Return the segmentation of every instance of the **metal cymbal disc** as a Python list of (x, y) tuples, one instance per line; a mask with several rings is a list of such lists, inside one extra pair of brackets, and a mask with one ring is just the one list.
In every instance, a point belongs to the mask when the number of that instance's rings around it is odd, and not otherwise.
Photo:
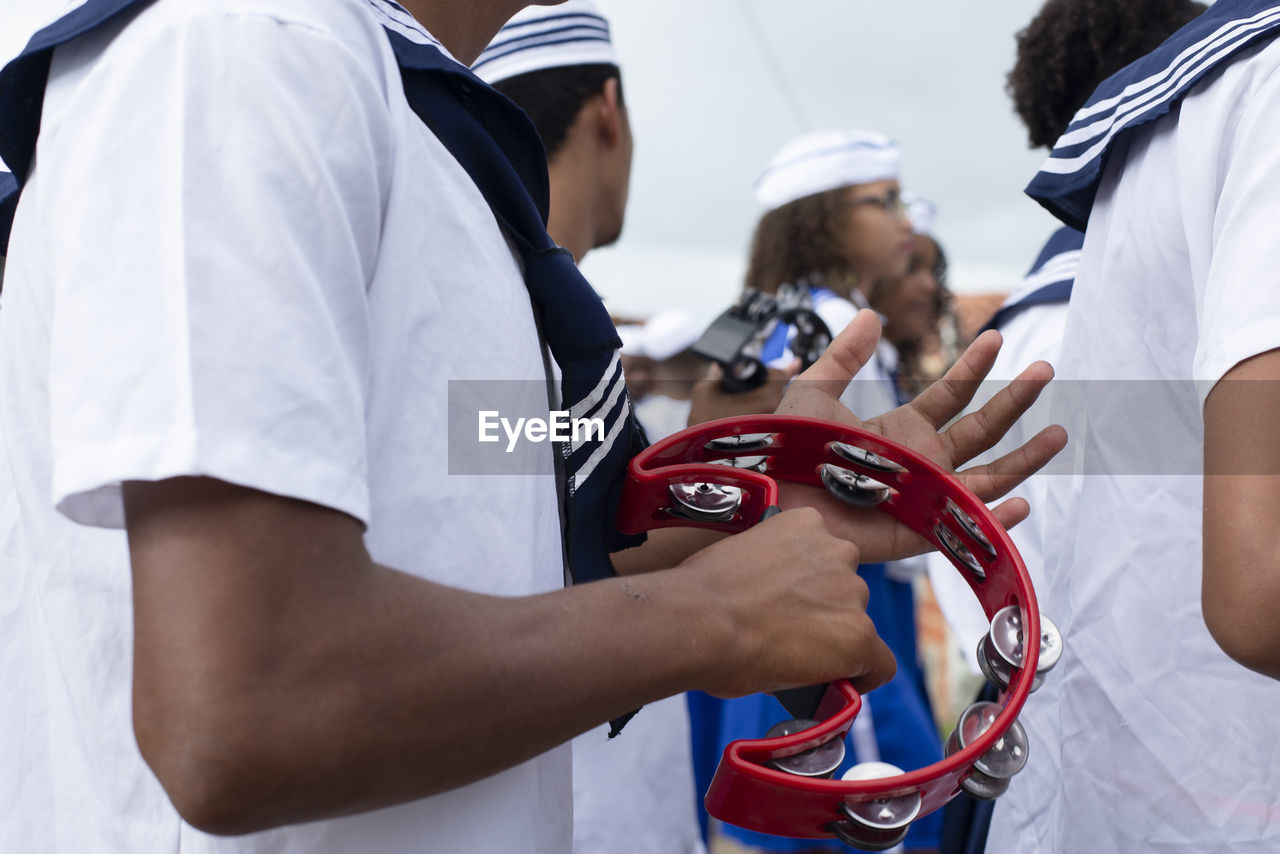
[(1019, 722), (1015, 720), (995, 743), (974, 765), (974, 769), (991, 778), (999, 780), (1008, 780), (1024, 768), (1029, 757), (1029, 743), (1025, 730)]
[(1010, 779), (997, 779), (989, 777), (975, 770), (960, 780), (960, 787), (973, 798), (981, 800), (995, 800), (1007, 790), (1010, 783)]
[(1022, 667), (1025, 653), (1022, 608), (1017, 605), (1010, 605), (997, 612), (992, 618), (989, 631), (992, 647), (1002, 659), (1014, 667)]
[(996, 556), (996, 549), (972, 517), (957, 505), (952, 499), (947, 499), (947, 508), (951, 515), (961, 527), (993, 560)]
[(704, 450), (716, 452), (734, 451), (745, 452), (760, 450), (771, 446), (774, 434), (770, 433), (753, 433), (751, 434), (742, 434), (719, 437), (709, 440), (704, 446)]
[[(971, 785), (964, 788), (976, 797), (994, 798), (1003, 792), (1009, 779), (1025, 767), (1029, 752), (1029, 741), (1022, 725), (1015, 720), (987, 752), (974, 762)], [(980, 700), (964, 710), (946, 744), (944, 753), (949, 756), (970, 745), (991, 727), (1002, 710), (998, 703)]]
[[(841, 804), (841, 809), (849, 819), (874, 830), (885, 831), (898, 830), (907, 826), (918, 817), (922, 806), (922, 798), (918, 790), (904, 794), (864, 801), (846, 801)], [(879, 779), (901, 775), (903, 770), (891, 764), (882, 762), (864, 762), (851, 766), (840, 778), (845, 781), (857, 781)]]
[(848, 503), (861, 507), (875, 507), (889, 498), (891, 491), (888, 486), (865, 475), (860, 474), (833, 464), (823, 464), (820, 474), (823, 483), (832, 494)]
[(769, 457), (765, 455), (756, 455), (721, 459), (709, 461), (711, 464), (724, 465), (736, 468), (758, 472), (762, 473), (766, 471)]
[(832, 442), (829, 446), (830, 450), (838, 456), (853, 463), (884, 473), (897, 473), (904, 472), (905, 468), (883, 456), (852, 444), (839, 442)]
[(1040, 612), (1041, 640), (1040, 650), (1037, 668), (1037, 682), (1042, 681), (1044, 675), (1053, 669), (1060, 661), (1064, 651), (1064, 641), (1061, 633), (1054, 622)]
[(980, 579), (986, 579), (985, 569), (959, 537), (943, 523), (939, 521), (932, 531), (943, 549), (957, 561)]
[[(842, 738), (837, 736), (813, 748), (800, 753), (771, 760), (770, 764), (779, 770), (799, 776), (810, 777), (829, 777), (841, 764), (845, 755), (845, 746)], [(775, 725), (766, 734), (765, 738), (774, 738), (798, 733), (818, 725), (816, 721), (802, 719), (791, 719)]]
[(674, 503), (669, 509), (673, 514), (693, 520), (713, 522), (730, 521), (735, 515), (742, 503), (742, 490), (736, 487), (711, 483), (701, 482), (672, 484), (669, 488), (669, 493)]
[(977, 645), (976, 656), (980, 668), (983, 674), (990, 682), (1003, 689), (1007, 689), (1012, 680), (1012, 666), (995, 651), (989, 634), (981, 637)]
[(895, 831), (877, 831), (850, 820), (832, 821), (828, 827), (838, 841), (850, 847), (866, 851), (886, 851), (895, 847), (903, 841), (909, 831), (909, 826)]

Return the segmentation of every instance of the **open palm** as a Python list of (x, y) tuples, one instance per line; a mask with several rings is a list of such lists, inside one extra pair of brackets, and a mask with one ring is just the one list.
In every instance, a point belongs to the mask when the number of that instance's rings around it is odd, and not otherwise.
[[(1047, 427), (1022, 446), (992, 462), (959, 471), (959, 467), (995, 445), (1036, 399), (1054, 374), (1047, 362), (1033, 363), (982, 407), (952, 422), (967, 406), (994, 363), (1002, 340), (996, 331), (981, 334), (947, 373), (910, 403), (866, 421), (856, 418), (838, 399), (851, 379), (875, 352), (881, 324), (874, 312), (864, 309), (834, 341), (818, 361), (794, 381), (776, 411), (780, 414), (820, 418), (861, 427), (909, 448), (953, 473), (984, 502), (995, 501), (1050, 461), (1066, 444), (1066, 431), (1058, 426)], [(820, 488), (785, 482), (782, 486), (782, 508), (809, 506), (821, 511), (831, 533), (857, 543), (864, 562), (877, 562), (907, 557), (933, 548), (929, 542), (888, 515), (873, 509), (856, 509)], [(1030, 509), (1023, 499), (1012, 499), (994, 508), (997, 521), (1009, 528), (1026, 518)]]

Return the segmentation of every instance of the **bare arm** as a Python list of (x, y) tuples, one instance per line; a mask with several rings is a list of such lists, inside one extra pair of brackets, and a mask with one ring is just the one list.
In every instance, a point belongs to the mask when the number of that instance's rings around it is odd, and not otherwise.
[(1276, 413), (1280, 411), (1280, 350), (1273, 350), (1245, 361), (1232, 368), (1209, 394), (1205, 406), (1205, 452), (1202, 609), (1209, 631), (1226, 653), (1245, 667), (1280, 680), (1280, 525), (1280, 436), (1277, 431)]
[(865, 615), (866, 588), (852, 571), (857, 549), (827, 535), (816, 512), (787, 513), (691, 558), (681, 570), (606, 581), (538, 596), (505, 599), (444, 587), (374, 563), (364, 549), (360, 523), (336, 511), (207, 479), (180, 478), (161, 482), (125, 484), (126, 510), (134, 579), (135, 636), (134, 723), (140, 749), (186, 820), (213, 833), (237, 833), (391, 805), (459, 786), (516, 764), (631, 708), (692, 687), (729, 695), (810, 684), (853, 673), (864, 690), (888, 680), (895, 665)]

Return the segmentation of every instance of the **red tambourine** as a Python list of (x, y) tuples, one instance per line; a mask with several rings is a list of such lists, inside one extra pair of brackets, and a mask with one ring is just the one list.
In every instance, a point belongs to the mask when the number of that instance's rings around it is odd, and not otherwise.
[(1055, 626), (1041, 615), (1022, 557), (987, 507), (953, 475), (916, 453), (869, 431), (838, 423), (793, 416), (768, 415), (727, 418), (689, 428), (652, 445), (633, 459), (619, 509), (618, 528), (628, 533), (675, 526), (692, 526), (737, 533), (776, 512), (780, 480), (822, 487), (852, 505), (884, 511), (933, 543), (961, 572), (991, 620), (991, 629), (978, 645), (978, 659), (986, 676), (1000, 689), (998, 702), (977, 702), (962, 713), (941, 761), (909, 773), (885, 763), (862, 763), (847, 770), (840, 780), (830, 779), (844, 756), (844, 739), (861, 707), (861, 698), (848, 680), (777, 695), (796, 719), (777, 725), (763, 738), (729, 743), (707, 793), (706, 806), (712, 816), (737, 826), (774, 835), (840, 841), (857, 848), (883, 851), (901, 842), (914, 820), (938, 809), (963, 790), (983, 800), (998, 797), (1026, 762), (1029, 743), (1017, 717), (1026, 699), (1062, 655), (1062, 640)]

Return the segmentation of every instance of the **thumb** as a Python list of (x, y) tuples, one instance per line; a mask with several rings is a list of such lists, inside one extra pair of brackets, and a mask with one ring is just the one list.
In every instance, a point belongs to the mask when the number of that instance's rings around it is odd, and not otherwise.
[(881, 335), (881, 323), (876, 312), (870, 309), (862, 309), (854, 318), (833, 340), (821, 357), (807, 370), (800, 374), (799, 379), (804, 380), (847, 384), (854, 376), (874, 355)]

